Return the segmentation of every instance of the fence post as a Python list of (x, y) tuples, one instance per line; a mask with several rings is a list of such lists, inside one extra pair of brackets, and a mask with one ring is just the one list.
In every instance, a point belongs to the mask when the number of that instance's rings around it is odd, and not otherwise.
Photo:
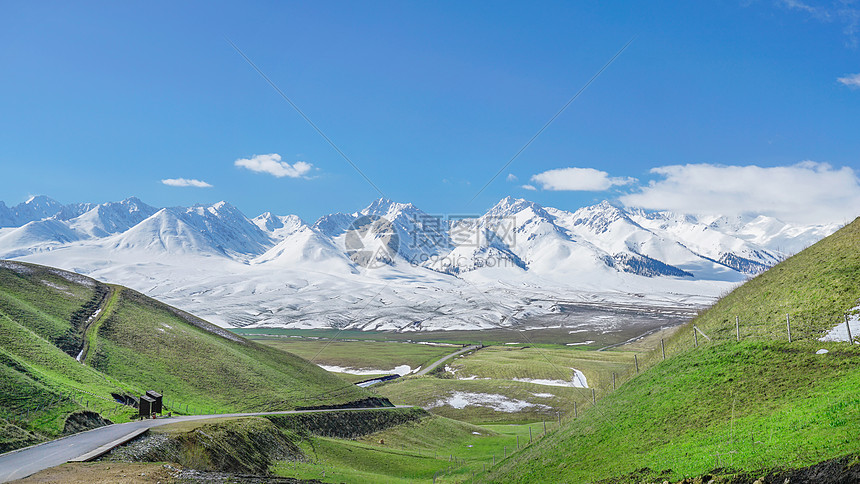
[(577, 418), (578, 416), (577, 407), (577, 403), (578, 402), (574, 401), (574, 418)]
[(666, 357), (665, 352), (664, 339), (661, 338), (661, 344), (662, 360), (665, 361)]
[(791, 333), (790, 318), (789, 314), (786, 314), (786, 318), (788, 337), (788, 342), (790, 343), (792, 342)]
[(518, 451), (520, 449), (519, 436), (519, 435), (516, 436), (517, 447)]
[(557, 412), (557, 418), (559, 426), (561, 425), (561, 421), (560, 412)]
[(638, 357), (635, 353), (634, 356), (634, 360), (636, 372), (637, 374), (639, 371)]
[(844, 316), (845, 320), (845, 323), (848, 336), (849, 344), (853, 345), (853, 338), (852, 338), (850, 326), (849, 321), (849, 317), (847, 313), (846, 312)]
[(543, 424), (544, 435), (546, 435), (546, 422), (544, 419)]
[(593, 405), (596, 405), (596, 401), (595, 390), (594, 388), (591, 389)]
[(740, 341), (739, 322), (739, 316), (736, 316), (736, 339), (738, 343)]
[(694, 327), (693, 331), (694, 339), (694, 347), (698, 347), (698, 340), (697, 333)]
[(532, 429), (530, 425), (529, 427), (529, 444), (531, 444), (532, 440)]

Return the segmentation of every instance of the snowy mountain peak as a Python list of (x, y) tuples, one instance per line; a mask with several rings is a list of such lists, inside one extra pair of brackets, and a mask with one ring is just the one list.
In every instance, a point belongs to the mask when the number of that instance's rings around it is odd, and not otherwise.
[(222, 220), (232, 220), (240, 223), (253, 225), (249, 219), (236, 207), (225, 201), (220, 201), (210, 206), (205, 208), (206, 212)]
[(35, 208), (39, 208), (58, 209), (62, 207), (62, 204), (51, 198), (47, 196), (43, 195), (39, 195), (35, 196), (32, 196), (23, 204)]
[(261, 229), (265, 231), (270, 232), (283, 227), (284, 224), (280, 218), (272, 214), (272, 212), (265, 212), (251, 220)]
[(548, 220), (552, 220), (553, 216), (546, 211), (542, 206), (534, 202), (519, 198), (515, 198), (508, 196), (500, 201), (486, 213), (483, 217), (510, 217), (519, 214), (528, 217), (532, 215)]
[(31, 197), (25, 202), (14, 207), (19, 212), (19, 216), (26, 216), (31, 219), (27, 221), (33, 221), (50, 217), (62, 211), (63, 205), (55, 200), (43, 195)]
[(170, 254), (174, 255), (191, 254), (223, 254), (223, 250), (207, 238), (205, 234), (187, 222), (183, 213), (175, 209), (163, 208), (130, 229), (109, 239), (112, 250), (144, 251), (155, 254)]
[(573, 224), (586, 226), (596, 233), (606, 232), (612, 224), (618, 221), (623, 221), (638, 226), (628, 215), (624, 210), (611, 204), (605, 200), (596, 205), (581, 208), (574, 212), (574, 217)]
[(267, 233), (276, 240), (281, 240), (299, 231), (307, 229), (311, 231), (314, 230), (307, 225), (301, 218), (295, 215), (278, 216), (269, 212), (265, 212), (251, 220), (262, 231)]
[(403, 203), (395, 202), (389, 199), (381, 198), (376, 200), (358, 213), (364, 215), (370, 215), (384, 217), (390, 220), (397, 217), (402, 214), (408, 214), (417, 212), (421, 212), (411, 203)]
[[(158, 210), (133, 197), (119, 202), (109, 202), (89, 208), (89, 204), (81, 204), (75, 207), (66, 206), (63, 211), (64, 218), (68, 217), (68, 225), (75, 230), (91, 237), (101, 237), (126, 231), (154, 214)], [(83, 213), (76, 215), (76, 210)]]
[(196, 204), (190, 207), (186, 211), (189, 213), (195, 213), (201, 216), (208, 216), (205, 214), (210, 214), (216, 217), (238, 217), (245, 218), (243, 214), (235, 207), (226, 201), (220, 201), (210, 205), (200, 204)]
[[(154, 214), (155, 208), (150, 206), (142, 201), (136, 197), (129, 197), (119, 202), (115, 202), (115, 204), (126, 208), (130, 212), (134, 212), (138, 211), (147, 212), (152, 211)], [(105, 203), (104, 206), (114, 205), (114, 203)]]
[(213, 213), (218, 212), (224, 210), (232, 211), (237, 209), (233, 206), (227, 202), (222, 200), (222, 201), (217, 202), (209, 207), (209, 210), (213, 212)]

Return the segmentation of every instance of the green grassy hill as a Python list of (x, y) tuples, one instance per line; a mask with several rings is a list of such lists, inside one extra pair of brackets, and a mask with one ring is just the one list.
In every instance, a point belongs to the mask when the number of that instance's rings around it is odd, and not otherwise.
[[(780, 338), (787, 339), (786, 315), (790, 315), (793, 340), (818, 338), (827, 330), (844, 321), (844, 314), (860, 304), (860, 225), (860, 221), (856, 220), (832, 235), (748, 281), (718, 301), (713, 307), (696, 318), (695, 324), (713, 339), (734, 339), (736, 315), (739, 320), (742, 338), (751, 336), (764, 339)], [(692, 335), (678, 335), (689, 336), (684, 343), (692, 343)]]
[[(372, 393), (350, 384), (292, 354), (249, 341), (188, 314), (123, 287), (106, 285), (76, 274), (40, 266), (0, 260), (0, 449), (0, 453), (59, 435), (66, 431), (68, 415), (90, 410), (114, 421), (127, 421), (135, 411), (116, 402), (117, 396), (136, 395), (151, 389), (162, 392), (170, 410), (179, 413), (202, 413), (271, 410), (342, 404), (372, 397)], [(74, 358), (81, 353), (83, 364)]]
[[(481, 477), (484, 482), (661, 482), (708, 474), (724, 476), (745, 475), (748, 483), (774, 469), (802, 467), (843, 456), (860, 454), (860, 345), (838, 342), (823, 343), (817, 340), (860, 303), (860, 218), (834, 234), (737, 288), (666, 341), (667, 359), (663, 361), (659, 349), (641, 363), (644, 370), (576, 418), (569, 420), (561, 429), (505, 461)], [(787, 342), (786, 313), (792, 318), (792, 343)], [(710, 341), (700, 333), (696, 348), (693, 335), (694, 326), (710, 337)], [(740, 321), (741, 341), (736, 341), (735, 316)], [(829, 353), (817, 354), (819, 349), (829, 349)]]

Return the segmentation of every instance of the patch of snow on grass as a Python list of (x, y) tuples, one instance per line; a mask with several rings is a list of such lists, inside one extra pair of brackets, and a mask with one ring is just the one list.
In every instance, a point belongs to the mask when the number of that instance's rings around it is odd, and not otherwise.
[(511, 379), (513, 381), (531, 383), (541, 385), (550, 386), (565, 387), (588, 388), (585, 376), (581, 371), (572, 368), (574, 375), (571, 381), (546, 379), (515, 378)]
[(46, 280), (41, 280), (41, 283), (47, 286), (69, 295), (73, 295), (70, 291), (69, 293), (69, 288), (65, 286), (58, 284), (56, 284)]
[(395, 373), (402, 376), (410, 373), (412, 368), (408, 365), (401, 365), (389, 370), (385, 370), (369, 368), (364, 368), (358, 369), (333, 365), (326, 365), (318, 364), (318, 366), (330, 372), (353, 374), (354, 375), (374, 375)]
[(62, 270), (50, 268), (48, 272), (59, 276), (65, 279), (70, 282), (87, 286), (88, 287), (94, 287), (95, 283), (92, 279), (73, 272), (69, 272)]
[(568, 343), (565, 345), (570, 346), (586, 345), (596, 342), (593, 340), (586, 340), (588, 341), (572, 343)]
[(830, 352), (826, 349), (818, 349), (820, 350), (816, 351), (816, 354), (825, 354)]
[(580, 371), (574, 368), (570, 368), (574, 371), (574, 386), (582, 388), (588, 388), (587, 380), (584, 374)]
[[(819, 341), (848, 342), (848, 330), (844, 321), (838, 324), (829, 331), (828, 331), (826, 335), (819, 339)], [(849, 316), (849, 320), (850, 332), (853, 339), (857, 339), (860, 334), (860, 315), (854, 314)], [(852, 309), (852, 311), (860, 309), (860, 306)]]
[(541, 398), (550, 398), (555, 396), (554, 394), (550, 393), (532, 393), (533, 396)]
[(399, 365), (392, 370), (392, 372), (401, 375), (401, 376), (406, 375), (412, 372), (411, 366), (407, 365)]
[(20, 274), (30, 274), (35, 271), (31, 268), (22, 264), (18, 264), (10, 261), (0, 261), (0, 268), (10, 269)]
[(446, 398), (441, 399), (427, 407), (432, 408), (448, 405), (456, 409), (462, 409), (468, 406), (478, 406), (490, 408), (497, 411), (509, 413), (518, 412), (528, 408), (548, 409), (551, 407), (540, 404), (535, 404), (521, 400), (509, 398), (503, 395), (495, 394), (463, 392), (455, 391)]

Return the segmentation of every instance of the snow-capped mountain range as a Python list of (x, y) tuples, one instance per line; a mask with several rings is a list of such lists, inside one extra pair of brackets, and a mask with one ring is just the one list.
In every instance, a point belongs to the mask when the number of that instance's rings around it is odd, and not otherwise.
[(683, 307), (706, 304), (723, 291), (836, 230), (838, 225), (797, 226), (764, 216), (716, 217), (622, 208), (605, 202), (571, 212), (542, 206), (526, 200), (505, 198), (483, 215), (468, 218), (431, 216), (413, 205), (379, 199), (358, 212), (325, 215), (311, 225), (293, 215), (280, 216), (267, 212), (251, 219), (225, 201), (208, 206), (154, 208), (135, 198), (104, 204), (62, 204), (41, 195), (11, 208), (0, 201), (0, 258), (27, 260), (68, 269), (132, 287), (224, 325), (328, 326), (406, 330), (491, 327), (549, 311), (560, 301), (602, 301)]

